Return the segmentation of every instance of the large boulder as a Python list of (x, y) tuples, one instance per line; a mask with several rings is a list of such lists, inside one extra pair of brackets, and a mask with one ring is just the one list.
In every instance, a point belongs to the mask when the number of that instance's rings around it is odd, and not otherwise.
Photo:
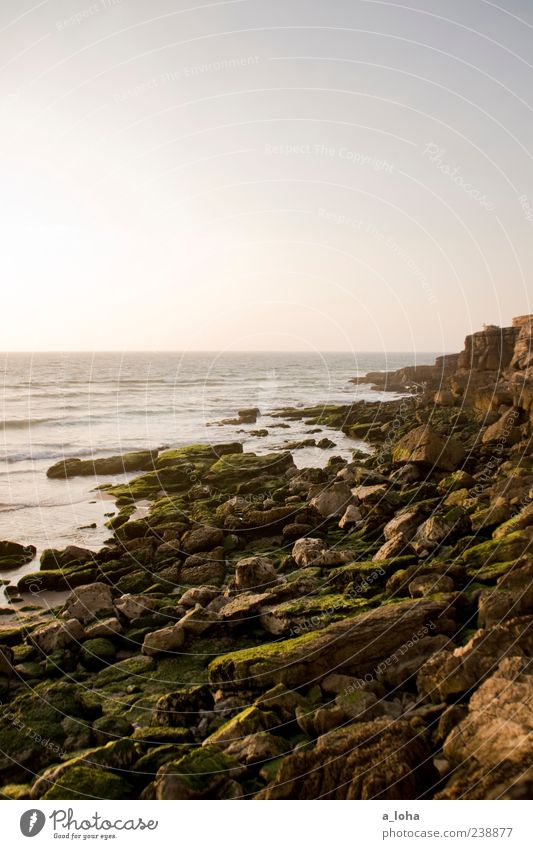
[(533, 653), (533, 615), (512, 619), (488, 629), (479, 629), (467, 644), (453, 650), (443, 649), (427, 660), (417, 676), (418, 691), (424, 696), (438, 702), (455, 700), (475, 690), (505, 657), (516, 656), (531, 657)]
[(530, 662), (520, 657), (511, 657), (501, 661), (493, 675), (483, 682), (470, 699), (468, 715), (449, 734), (444, 744), (444, 754), (455, 769), (452, 777), (438, 797), (442, 799), (479, 799), (494, 798), (511, 789), (516, 780), (530, 767), (533, 759), (533, 676), (530, 669)]
[(80, 586), (68, 597), (65, 604), (67, 612), (70, 618), (74, 618), (79, 620), (85, 624), (97, 617), (107, 616), (114, 612), (112, 592), (110, 587), (106, 584), (99, 582), (89, 584)]
[(72, 618), (65, 621), (56, 621), (39, 628), (31, 634), (30, 640), (35, 645), (46, 655), (65, 648), (75, 643), (79, 643), (85, 637), (85, 632), (82, 624), (76, 619)]
[(510, 446), (521, 440), (521, 433), (519, 425), (520, 419), (520, 411), (516, 408), (512, 408), (506, 412), (494, 423), (488, 426), (484, 432), (482, 438), (483, 444), (498, 443), (503, 446)]
[(210, 682), (228, 690), (241, 688), (262, 689), (283, 682), (288, 688), (308, 685), (333, 671), (356, 675), (376, 674), (379, 664), (407, 644), (431, 633), (436, 635), (450, 624), (449, 620), (438, 621), (446, 608), (445, 602), (420, 600), (392, 604), (336, 622), (325, 628), (294, 638), (223, 655), (217, 658), (209, 665)]
[(453, 471), (458, 468), (465, 456), (465, 451), (461, 443), (451, 437), (443, 438), (428, 425), (422, 425), (406, 433), (393, 445), (392, 454), (393, 460), (397, 463), (413, 463), (445, 471)]
[(154, 798), (158, 800), (191, 800), (221, 798), (231, 798), (239, 788), (234, 779), (240, 776), (245, 769), (238, 761), (221, 751), (218, 747), (209, 746), (194, 749), (176, 760), (164, 765), (158, 770), (153, 788)]
[(182, 539), (181, 544), (184, 551), (188, 554), (192, 554), (210, 551), (220, 545), (223, 541), (223, 532), (219, 528), (206, 526), (200, 526), (185, 533)]
[(154, 656), (162, 654), (177, 652), (182, 646), (185, 641), (185, 633), (181, 627), (177, 623), (176, 625), (157, 630), (150, 633), (146, 634), (141, 651), (143, 655)]
[(15, 542), (7, 541), (0, 541), (0, 571), (18, 568), (30, 562), (35, 558), (36, 552), (36, 548), (30, 544), (26, 546)]
[(156, 606), (156, 600), (145, 595), (141, 594), (124, 594), (117, 599), (115, 603), (116, 608), (126, 619), (130, 620), (150, 615)]
[(121, 455), (104, 458), (97, 458), (86, 460), (82, 460), (78, 458), (70, 458), (62, 460), (50, 467), (47, 471), (47, 477), (54, 479), (64, 479), (76, 476), (99, 475), (118, 475), (129, 472), (151, 470), (158, 455), (158, 450), (132, 452)]
[(430, 749), (424, 739), (408, 722), (379, 719), (370, 722), (356, 723), (333, 731), (319, 738), (314, 748), (286, 756), (282, 761), (271, 783), (255, 797), (259, 799), (365, 799), (388, 799), (392, 800), (420, 798), (438, 779), (438, 774), (432, 762)]
[(527, 615), (533, 608), (533, 561), (531, 556), (518, 561), (503, 575), (497, 580), (496, 587), (488, 588), (481, 591), (478, 606), (478, 623), (480, 627), (489, 627), (500, 623), (512, 617)]
[(296, 541), (292, 550), (292, 556), (299, 568), (337, 566), (348, 563), (353, 557), (353, 553), (341, 550), (330, 549), (328, 543), (322, 540), (315, 538), (303, 538)]
[(352, 500), (352, 494), (348, 485), (342, 482), (337, 482), (325, 488), (318, 494), (310, 500), (309, 505), (313, 507), (325, 518), (334, 517), (341, 517)]
[(268, 558), (260, 556), (248, 557), (237, 561), (235, 568), (235, 583), (238, 590), (264, 590), (266, 586), (271, 585), (277, 581), (277, 574), (274, 564)]

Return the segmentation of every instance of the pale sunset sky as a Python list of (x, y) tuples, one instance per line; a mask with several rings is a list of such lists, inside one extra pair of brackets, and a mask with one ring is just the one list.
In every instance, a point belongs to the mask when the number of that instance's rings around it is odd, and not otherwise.
[(533, 311), (530, 304), (533, 251), (533, 4), (524, 0), (411, 0), (405, 3), (379, 0), (79, 0), (2, 0), (0, 7), (0, 163), (2, 322), (0, 350), (299, 350), (458, 351), (466, 334), (486, 323), (509, 324), (513, 316)]

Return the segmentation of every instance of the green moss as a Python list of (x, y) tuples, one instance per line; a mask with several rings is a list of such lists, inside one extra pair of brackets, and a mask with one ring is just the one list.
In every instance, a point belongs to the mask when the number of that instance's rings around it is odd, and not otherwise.
[(30, 798), (31, 785), (25, 784), (10, 784), (8, 785), (4, 785), (0, 790), (0, 798), (16, 800), (26, 799)]
[(145, 727), (141, 726), (136, 728), (133, 735), (133, 739), (145, 745), (159, 745), (163, 743), (172, 743), (174, 744), (191, 742), (191, 734), (190, 729), (182, 727), (170, 728), (171, 727), (149, 726)]
[(187, 753), (184, 757), (168, 765), (170, 771), (179, 778), (184, 790), (195, 796), (201, 795), (208, 792), (213, 783), (228, 775), (233, 770), (240, 770), (240, 765), (232, 758), (213, 746), (203, 746)]
[(260, 731), (266, 731), (278, 725), (278, 720), (275, 714), (271, 712), (261, 710), (256, 705), (251, 705), (224, 723), (212, 734), (204, 742), (205, 745), (213, 744), (215, 745), (229, 741), (238, 740)]
[(497, 579), (511, 570), (515, 564), (514, 560), (509, 561), (498, 562), (479, 568), (476, 566), (472, 568), (467, 568), (466, 574), (469, 579), (475, 578), (477, 582), (490, 583), (495, 582)]
[(109, 665), (114, 662), (116, 654), (116, 647), (109, 639), (101, 638), (96, 638), (85, 641), (82, 646), (80, 654), (80, 660), (84, 667), (89, 670), (96, 670)]
[(92, 767), (79, 765), (72, 767), (63, 772), (59, 781), (52, 785), (42, 797), (43, 800), (71, 800), (92, 798), (117, 800), (129, 798), (133, 795), (131, 785), (121, 777), (107, 771)]
[(533, 539), (526, 531), (515, 531), (500, 539), (487, 541), (467, 549), (462, 555), (462, 560), (469, 569), (486, 567), (495, 563), (516, 559), (524, 555), (532, 547)]
[(158, 746), (152, 749), (145, 755), (138, 760), (134, 767), (134, 772), (152, 777), (155, 775), (161, 766), (182, 757), (189, 752), (191, 748), (191, 744), (179, 744), (172, 743)]

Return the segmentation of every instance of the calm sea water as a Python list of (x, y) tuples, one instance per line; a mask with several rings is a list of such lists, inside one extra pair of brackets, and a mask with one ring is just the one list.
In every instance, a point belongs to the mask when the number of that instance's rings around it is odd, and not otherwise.
[[(97, 549), (109, 535), (102, 524), (115, 505), (93, 491), (100, 481), (93, 477), (58, 481), (46, 479), (46, 469), (61, 458), (109, 455), (148, 447), (179, 446), (195, 442), (243, 441), (245, 449), (262, 453), (283, 447), (284, 442), (308, 436), (309, 427), (297, 421), (288, 429), (270, 429), (268, 438), (252, 437), (248, 431), (274, 424), (268, 413), (283, 406), (306, 406), (319, 403), (348, 403), (356, 399), (385, 397), (362, 386), (350, 384), (348, 379), (371, 370), (394, 369), (406, 364), (434, 362), (434, 354), (329, 353), (325, 354), (267, 353), (190, 353), (62, 354), (0, 354), (1, 396), (0, 423), (0, 538), (35, 545), (39, 551), (48, 546), (63, 547), (72, 543)], [(329, 436), (337, 444), (333, 450), (305, 449), (293, 452), (297, 466), (323, 465), (333, 453), (349, 457), (355, 442), (326, 429), (316, 437)], [(255, 426), (209, 426), (214, 422), (232, 416), (242, 407), (258, 407), (262, 414)], [(3, 577), (14, 579), (18, 576), (4, 573)]]

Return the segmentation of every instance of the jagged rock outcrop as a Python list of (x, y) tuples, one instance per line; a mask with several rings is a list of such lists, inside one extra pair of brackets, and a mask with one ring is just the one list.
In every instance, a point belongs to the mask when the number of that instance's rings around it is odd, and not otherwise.
[(527, 423), (529, 435), (533, 424), (533, 315), (525, 315), (514, 318), (510, 327), (486, 326), (481, 330), (468, 335), (462, 352), (437, 358), (433, 366), (427, 365), (405, 367), (393, 372), (372, 372), (361, 378), (353, 379), (357, 383), (370, 382), (379, 390), (404, 391), (423, 388), (433, 392), (433, 402), (440, 406), (469, 406), (484, 414), (495, 412), (507, 412), (500, 407), (517, 407), (521, 412), (521, 423)]

